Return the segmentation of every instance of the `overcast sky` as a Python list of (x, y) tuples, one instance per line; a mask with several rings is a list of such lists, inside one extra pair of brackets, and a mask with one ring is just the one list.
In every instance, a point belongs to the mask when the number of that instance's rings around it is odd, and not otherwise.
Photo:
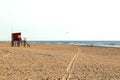
[(0, 0), (0, 41), (3, 40), (11, 40), (11, 33), (14, 32), (22, 32), (22, 37), (26, 37), (28, 41), (29, 40), (120, 40), (120, 0)]

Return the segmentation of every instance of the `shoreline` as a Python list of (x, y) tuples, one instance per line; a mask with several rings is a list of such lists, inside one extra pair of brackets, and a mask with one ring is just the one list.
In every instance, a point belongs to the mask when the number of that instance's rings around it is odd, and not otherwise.
[[(89, 45), (75, 44), (53, 44), (47, 43), (49, 44), (45, 43), (47, 44), (39, 43), (28, 43), (32, 46), (31, 47), (35, 45), (64, 45), (68, 46), (66, 45), (71, 46), (75, 46), (88, 47), (100, 47), (113, 48), (120, 48), (120, 45)], [(1, 46), (0, 47), (11, 47), (11, 42), (0, 42)], [(19, 46), (22, 47), (24, 46)]]
[[(28, 41), (28, 43), (33, 44), (50, 44), (48, 45), (52, 44), (51, 45), (53, 44), (58, 45), (56, 44), (60, 45), (58, 44), (63, 45), (71, 45), (84, 46), (93, 46), (100, 47), (98, 46), (103, 47), (120, 47), (120, 41)], [(0, 43), (10, 43), (10, 41), (1, 41)]]

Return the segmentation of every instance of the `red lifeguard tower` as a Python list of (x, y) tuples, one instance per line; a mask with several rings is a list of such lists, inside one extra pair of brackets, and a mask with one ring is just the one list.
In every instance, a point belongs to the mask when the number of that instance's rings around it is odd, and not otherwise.
[(21, 33), (20, 32), (18, 33), (12, 33), (12, 37), (11, 46), (13, 47), (14, 46), (18, 46), (19, 47), (22, 40), (21, 37)]
[(25, 47), (26, 46), (30, 47), (30, 45), (26, 42), (26, 38), (25, 37), (23, 41), (22, 42), (21, 33), (22, 32), (17, 32), (19, 33), (12, 33), (12, 38), (11, 36), (12, 41), (11, 39), (11, 45), (12, 47), (17, 46), (18, 47), (23, 45)]

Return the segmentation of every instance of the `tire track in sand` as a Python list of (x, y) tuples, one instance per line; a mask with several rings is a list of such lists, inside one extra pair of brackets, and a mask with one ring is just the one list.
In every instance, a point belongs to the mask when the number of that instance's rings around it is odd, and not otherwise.
[(70, 76), (70, 72), (76, 59), (78, 58), (79, 52), (79, 47), (77, 53), (74, 57), (73, 57), (68, 66), (66, 70), (66, 74), (63, 76), (62, 80), (69, 80)]
[(7, 57), (12, 54), (14, 53), (10, 50), (4, 49), (0, 49), (0, 52), (3, 52), (4, 54), (2, 57), (2, 58)]

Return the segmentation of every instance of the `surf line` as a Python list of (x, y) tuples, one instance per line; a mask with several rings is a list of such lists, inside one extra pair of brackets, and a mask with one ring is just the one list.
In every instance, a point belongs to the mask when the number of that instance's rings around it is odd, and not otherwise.
[(77, 53), (74, 57), (73, 57), (68, 66), (66, 70), (66, 74), (63, 76), (62, 80), (69, 80), (70, 74), (70, 70), (71, 70), (76, 59), (78, 58), (79, 54), (79, 47)]

